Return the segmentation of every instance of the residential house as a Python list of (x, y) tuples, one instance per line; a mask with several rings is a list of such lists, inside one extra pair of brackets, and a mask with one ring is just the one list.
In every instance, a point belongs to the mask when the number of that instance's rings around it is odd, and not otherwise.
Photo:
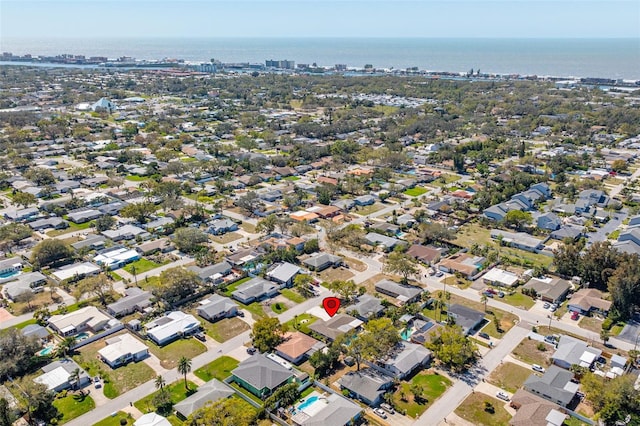
[(149, 356), (149, 351), (147, 346), (130, 334), (126, 333), (105, 340), (106, 346), (98, 351), (100, 359), (114, 369), (127, 364), (132, 361), (136, 362)]
[(292, 370), (269, 358), (264, 354), (252, 356), (243, 361), (231, 372), (233, 381), (259, 398), (263, 398), (268, 396), (273, 393), (276, 389), (285, 384), (293, 382), (295, 377)]
[(215, 285), (223, 282), (224, 278), (232, 273), (232, 266), (228, 261), (224, 261), (219, 263), (209, 266), (201, 268), (197, 266), (192, 266), (188, 268), (190, 270), (196, 273), (202, 281), (206, 282), (210, 282)]
[(640, 215), (636, 215), (629, 218), (628, 226), (626, 227), (631, 228), (640, 227)]
[(491, 239), (500, 240), (502, 244), (512, 247), (531, 252), (536, 253), (543, 248), (543, 241), (526, 233), (520, 232), (509, 232), (497, 229), (493, 229), (490, 231)]
[(153, 254), (157, 252), (165, 253), (173, 250), (174, 247), (169, 238), (161, 238), (159, 239), (150, 241), (139, 244), (134, 247), (136, 251), (142, 255), (148, 255)]
[(141, 258), (140, 254), (135, 250), (122, 247), (115, 247), (106, 249), (98, 253), (93, 259), (97, 264), (110, 270), (122, 268), (124, 266)]
[(130, 287), (125, 290), (125, 296), (112, 303), (107, 306), (107, 312), (115, 317), (121, 317), (132, 313), (136, 311), (142, 312), (152, 304), (153, 296), (151, 292), (145, 291), (137, 287)]
[(375, 284), (375, 290), (381, 293), (392, 297), (396, 299), (399, 305), (403, 305), (417, 301), (424, 290), (419, 287), (412, 286), (407, 284), (401, 284), (387, 279), (383, 279)]
[(439, 269), (444, 272), (453, 273), (457, 272), (469, 279), (473, 279), (483, 268), (486, 262), (486, 258), (479, 256), (475, 256), (459, 252), (443, 260), (439, 264)]
[(296, 275), (300, 272), (300, 268), (297, 266), (287, 262), (277, 264), (273, 265), (267, 272), (267, 276), (270, 280), (280, 284), (283, 287), (290, 287), (293, 285), (293, 281)]
[(588, 288), (583, 288), (574, 293), (571, 299), (568, 303), (568, 310), (574, 312), (578, 312), (583, 315), (588, 315), (592, 312), (596, 312), (605, 317), (606, 317), (611, 306), (612, 302), (602, 298), (603, 294), (602, 292), (596, 289)]
[(523, 389), (518, 389), (511, 399), (510, 406), (516, 410), (515, 414), (509, 422), (509, 426), (563, 426), (566, 415), (562, 413), (562, 421), (559, 423), (550, 422), (547, 418), (553, 411), (557, 411), (560, 407), (556, 404), (546, 399), (540, 397)]
[[(49, 391), (58, 392), (71, 388), (81, 388), (90, 383), (91, 379), (86, 372), (76, 362), (71, 359), (64, 359), (52, 362), (42, 367), (43, 374), (35, 378), (34, 381), (45, 385)], [(80, 371), (77, 383), (71, 378), (75, 370)]]
[(72, 248), (77, 251), (87, 248), (88, 249), (99, 249), (103, 248), (107, 239), (101, 235), (90, 234), (83, 239), (71, 244)]
[(440, 261), (441, 256), (446, 250), (442, 248), (438, 248), (431, 246), (426, 246), (418, 244), (413, 244), (407, 251), (407, 255), (408, 255), (423, 263), (427, 265), (432, 265)]
[(339, 256), (334, 255), (327, 253), (317, 253), (302, 262), (309, 269), (314, 271), (319, 272), (330, 267), (338, 267), (343, 263), (343, 259)]
[(134, 422), (133, 426), (172, 426), (172, 424), (164, 417), (154, 412), (144, 414), (140, 417)]
[(51, 276), (60, 282), (67, 280), (78, 280), (85, 277), (98, 274), (101, 270), (100, 267), (90, 262), (83, 262), (63, 266), (58, 269), (51, 274)]
[(522, 287), (525, 289), (533, 289), (541, 300), (551, 303), (561, 303), (565, 298), (571, 288), (571, 284), (567, 281), (563, 279), (555, 277), (548, 277), (544, 278), (532, 278)]
[(537, 218), (536, 222), (536, 226), (541, 229), (549, 230), (550, 231), (554, 231), (558, 229), (562, 226), (562, 220), (554, 213), (544, 213)]
[(68, 213), (67, 216), (69, 220), (77, 224), (85, 223), (93, 220), (97, 219), (103, 215), (103, 213), (97, 210), (93, 209), (82, 208)]
[(572, 381), (574, 374), (566, 370), (551, 365), (541, 377), (532, 373), (523, 385), (524, 389), (532, 393), (559, 405), (566, 408), (573, 400), (578, 390), (579, 384)]
[(275, 296), (278, 292), (280, 286), (274, 283), (259, 277), (257, 277), (239, 285), (232, 293), (232, 297), (244, 304), (249, 304), (255, 301), (258, 301)]
[(360, 206), (364, 206), (373, 205), (375, 202), (375, 197), (372, 195), (364, 195), (354, 198), (354, 201), (355, 205)]
[(114, 230), (106, 230), (100, 233), (106, 237), (110, 239), (115, 242), (123, 240), (129, 240), (133, 239), (138, 238), (145, 240), (151, 237), (151, 234), (141, 228), (130, 224), (128, 224)]
[(357, 318), (365, 322), (366, 322), (370, 319), (375, 319), (382, 315), (385, 308), (381, 300), (371, 295), (365, 293), (359, 296), (356, 300), (354, 305), (348, 307), (348, 311)]
[(199, 387), (196, 392), (192, 394), (185, 399), (174, 405), (173, 408), (181, 419), (186, 419), (193, 413), (206, 405), (228, 398), (235, 394), (235, 390), (228, 385), (216, 379), (213, 379)]
[(238, 305), (231, 299), (214, 293), (212, 296), (200, 302), (200, 305), (197, 309), (198, 315), (211, 322), (214, 322), (224, 318), (229, 318), (238, 314)]
[(32, 207), (28, 208), (11, 211), (8, 211), (4, 213), (5, 218), (10, 220), (14, 222), (23, 222), (35, 219), (39, 214), (39, 209)]
[(418, 371), (427, 366), (433, 354), (424, 345), (416, 344), (404, 341), (400, 341), (395, 347), (391, 349), (388, 355), (382, 359), (378, 360), (374, 363), (367, 363), (373, 368), (380, 369), (386, 374), (399, 379), (403, 380)]
[(289, 217), (293, 220), (297, 222), (303, 222), (312, 223), (317, 221), (319, 217), (316, 213), (302, 210), (294, 212), (293, 212), (289, 214)]
[(348, 390), (352, 398), (357, 399), (370, 406), (374, 407), (379, 405), (383, 400), (383, 396), (393, 385), (393, 378), (383, 374), (372, 368), (366, 368), (359, 371), (351, 371), (341, 377), (338, 381), (340, 388)]
[(584, 235), (584, 228), (570, 225), (565, 225), (560, 228), (550, 233), (550, 238), (562, 241), (566, 239), (570, 239), (576, 241)]
[(151, 221), (147, 222), (144, 226), (147, 231), (151, 232), (164, 230), (168, 226), (172, 225), (176, 222), (174, 219), (168, 216), (162, 216), (164, 217), (159, 217)]
[(294, 425), (299, 426), (328, 426), (326, 425), (338, 426), (357, 425), (363, 411), (360, 406), (338, 394), (332, 393), (327, 397), (320, 397), (312, 393), (308, 398), (315, 396), (317, 398), (313, 405), (313, 409), (301, 408), (290, 418)]
[(347, 314), (335, 314), (333, 317), (326, 321), (320, 319), (309, 325), (309, 329), (314, 332), (330, 341), (334, 340), (338, 337), (346, 333), (360, 328), (363, 323), (364, 322)]
[(235, 231), (239, 229), (237, 224), (231, 220), (226, 218), (217, 219), (209, 223), (209, 228), (208, 226), (207, 232), (213, 235), (222, 235), (226, 233)]
[(486, 285), (491, 285), (505, 287), (512, 287), (518, 284), (520, 279), (518, 275), (514, 273), (498, 268), (492, 268), (482, 277), (483, 281)]
[(448, 319), (461, 327), (465, 335), (473, 333), (483, 322), (485, 317), (484, 313), (467, 307), (463, 305), (455, 304), (451, 304), (447, 310)]
[(181, 337), (190, 335), (200, 330), (201, 326), (200, 322), (192, 315), (184, 313), (180, 311), (173, 311), (168, 313), (164, 316), (148, 323), (145, 326), (147, 336), (157, 344), (161, 346), (171, 342)]
[(565, 369), (570, 369), (572, 365), (578, 365), (589, 369), (597, 359), (601, 356), (602, 352), (600, 349), (588, 346), (585, 342), (570, 336), (562, 335), (557, 344), (557, 348), (552, 357), (553, 364)]
[(44, 327), (38, 324), (29, 324), (20, 330), (21, 334), (25, 337), (31, 338), (32, 337), (39, 339), (43, 342), (49, 341), (51, 337), (50, 332)]
[(120, 212), (128, 203), (121, 201), (114, 201), (97, 207), (97, 210), (101, 212), (102, 214), (111, 216), (118, 215)]
[(285, 333), (282, 343), (275, 348), (275, 354), (292, 363), (298, 365), (306, 360), (314, 353), (327, 347), (324, 343), (298, 331)]
[(335, 206), (342, 210), (342, 211), (347, 212), (352, 209), (356, 205), (355, 201), (354, 201), (350, 199), (341, 199), (332, 202), (331, 205)]
[(394, 250), (398, 246), (405, 246), (408, 244), (406, 242), (401, 240), (374, 232), (369, 232), (365, 237), (366, 242), (374, 246), (381, 246), (384, 251), (389, 251)]
[(22, 294), (28, 292), (39, 292), (43, 290), (43, 286), (47, 283), (47, 277), (39, 272), (29, 272), (31, 273), (21, 274), (16, 276), (9, 282), (5, 281), (3, 288), (4, 293), (10, 300), (15, 301)]
[(256, 262), (260, 259), (261, 255), (260, 253), (256, 251), (251, 249), (245, 250), (240, 250), (232, 254), (227, 256), (227, 260), (233, 265), (237, 267)]
[(48, 218), (40, 219), (28, 223), (29, 227), (35, 231), (42, 231), (48, 229), (66, 229), (69, 225), (65, 220), (59, 217), (50, 217)]
[(604, 191), (591, 189), (580, 191), (579, 197), (575, 204), (575, 210), (576, 214), (592, 213), (595, 206), (600, 207), (605, 207), (609, 205), (611, 200)]
[(102, 312), (97, 308), (93, 306), (88, 306), (66, 314), (59, 314), (51, 316), (48, 320), (48, 325), (55, 331), (63, 337), (72, 336), (85, 331), (89, 331), (95, 334), (103, 330), (111, 325), (119, 322), (108, 315)]
[(22, 261), (18, 256), (13, 258), (7, 258), (0, 260), (0, 277), (8, 278), (16, 275), (20, 273), (24, 266)]

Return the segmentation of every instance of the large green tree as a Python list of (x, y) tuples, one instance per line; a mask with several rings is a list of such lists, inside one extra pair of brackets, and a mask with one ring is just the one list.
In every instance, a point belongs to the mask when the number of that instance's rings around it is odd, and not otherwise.
[(419, 271), (416, 260), (407, 254), (402, 252), (392, 252), (386, 257), (384, 269), (387, 272), (401, 275), (403, 283), (407, 283), (409, 278), (417, 275)]
[(624, 422), (628, 415), (630, 420), (624, 424), (631, 425), (640, 424), (640, 391), (634, 388), (635, 376), (631, 375), (625, 375), (610, 379), (598, 376), (588, 371), (581, 379), (581, 388), (585, 392), (586, 398), (597, 412), (596, 416), (600, 419), (607, 425), (614, 425), (618, 421)]
[(186, 421), (186, 425), (191, 426), (251, 426), (255, 424), (256, 418), (256, 411), (244, 401), (240, 401), (234, 398), (226, 398), (207, 405), (193, 413)]
[(432, 340), (427, 345), (434, 355), (441, 363), (455, 371), (461, 371), (472, 362), (475, 360), (477, 348), (475, 344), (463, 333), (462, 328), (458, 325), (447, 325), (437, 332), (432, 333)]
[(251, 335), (253, 346), (263, 353), (272, 350), (282, 342), (283, 336), (286, 330), (286, 325), (280, 323), (279, 318), (263, 318), (254, 323)]
[(199, 251), (203, 248), (202, 244), (208, 241), (208, 235), (196, 228), (190, 227), (184, 227), (176, 230), (174, 233), (173, 241), (176, 247), (181, 251), (187, 253), (194, 253)]
[(169, 303), (174, 303), (194, 293), (198, 288), (200, 284), (200, 280), (198, 276), (195, 272), (186, 269), (182, 267), (173, 267), (162, 272), (158, 281), (152, 288), (153, 294), (157, 297), (164, 300)]
[(62, 241), (54, 238), (44, 240), (34, 247), (31, 256), (31, 263), (38, 267), (43, 267), (55, 265), (71, 259), (73, 256), (73, 250), (69, 245)]
[(35, 354), (41, 347), (35, 338), (23, 336), (19, 330), (15, 328), (0, 330), (0, 381), (6, 380), (10, 376), (14, 378), (30, 371), (40, 360)]
[(135, 203), (129, 204), (123, 207), (120, 211), (120, 216), (127, 218), (132, 218), (141, 223), (145, 223), (157, 209), (157, 207), (153, 202), (144, 201), (146, 202)]

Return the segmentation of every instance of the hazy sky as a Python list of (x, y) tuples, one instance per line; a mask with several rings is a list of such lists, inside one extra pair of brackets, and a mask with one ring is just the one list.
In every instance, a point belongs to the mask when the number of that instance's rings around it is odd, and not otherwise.
[(161, 1), (141, 0), (0, 0), (0, 38), (31, 37), (61, 38), (66, 37), (291, 37), (541, 37), (579, 38), (598, 37), (640, 37), (640, 0), (558, 0), (554, 1), (520, 0), (485, 1), (481, 0), (334, 0), (241, 0), (227, 1), (209, 0)]

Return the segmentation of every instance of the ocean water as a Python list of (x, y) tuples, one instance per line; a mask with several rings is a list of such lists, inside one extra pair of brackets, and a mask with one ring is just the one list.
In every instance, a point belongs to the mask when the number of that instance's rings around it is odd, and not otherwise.
[(374, 67), (403, 69), (416, 66), (421, 69), (433, 71), (465, 72), (472, 69), (491, 73), (570, 77), (591, 77), (640, 79), (640, 38), (634, 39), (480, 39), (420, 38), (230, 38), (164, 39), (160, 38), (102, 39), (93, 38), (65, 39), (18, 39), (0, 38), (0, 51), (23, 55), (27, 53), (34, 55), (82, 54), (88, 56), (105, 56), (112, 59), (122, 56), (130, 56), (140, 59), (157, 59), (172, 58), (201, 62), (213, 58), (226, 62), (240, 62), (263, 63), (267, 59), (288, 59), (300, 63), (328, 66), (346, 64), (351, 67), (361, 67), (371, 63)]

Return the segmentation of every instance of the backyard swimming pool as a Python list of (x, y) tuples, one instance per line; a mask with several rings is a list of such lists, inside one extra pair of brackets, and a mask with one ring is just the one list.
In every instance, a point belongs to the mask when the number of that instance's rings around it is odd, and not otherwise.
[(54, 347), (55, 346), (51, 345), (46, 347), (40, 351), (38, 353), (39, 356), (44, 356), (48, 355), (53, 351)]
[(83, 333), (80, 333), (75, 336), (75, 340), (79, 342), (80, 341), (82, 341), (87, 339), (91, 336), (87, 333), (85, 332), (81, 332)]
[(4, 279), (13, 277), (18, 275), (22, 272), (18, 270), (13, 270), (15, 271), (11, 271), (0, 273), (0, 279)]
[(298, 410), (300, 410), (301, 411), (315, 403), (319, 398), (318, 396), (314, 395), (312, 396), (311, 396), (303, 402), (298, 406)]

